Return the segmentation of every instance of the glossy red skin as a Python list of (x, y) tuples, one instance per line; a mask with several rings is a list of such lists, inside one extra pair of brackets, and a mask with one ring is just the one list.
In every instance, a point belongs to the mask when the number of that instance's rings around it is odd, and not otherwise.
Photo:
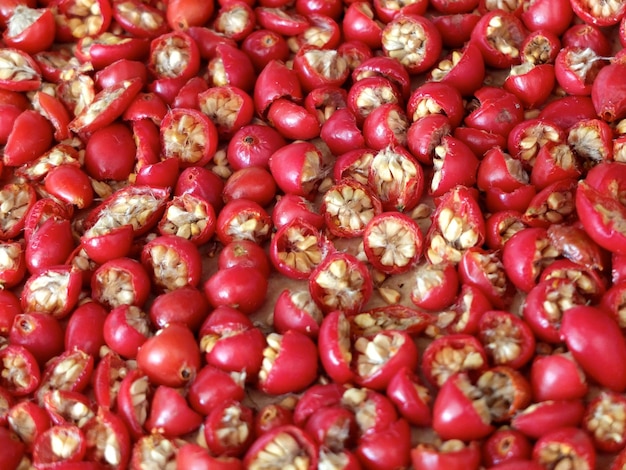
[(241, 44), (241, 48), (249, 57), (257, 73), (260, 73), (271, 60), (284, 61), (288, 59), (290, 51), (285, 38), (276, 32), (265, 29), (259, 29), (252, 32), (245, 38)]
[(187, 81), (180, 89), (173, 102), (171, 107), (178, 108), (186, 108), (199, 109), (199, 95), (207, 90), (209, 86), (206, 80), (200, 76), (194, 76)]
[(462, 141), (479, 157), (483, 155), (490, 149), (497, 146), (504, 148), (506, 148), (507, 140), (504, 135), (481, 129), (462, 126), (454, 129), (453, 136)]
[(526, 182), (514, 173), (507, 163), (513, 157), (498, 147), (488, 150), (480, 161), (477, 174), (477, 187), (483, 191), (487, 191), (493, 188), (499, 189), (505, 192), (512, 192), (524, 186)]
[[(212, 455), (230, 457), (241, 457), (253, 442), (256, 436), (253, 431), (254, 423), (253, 410), (240, 402), (232, 400), (224, 402), (215, 408), (209, 413), (204, 421), (204, 436), (208, 448)], [(223, 437), (222, 433), (233, 425), (231, 415), (237, 415), (237, 429), (248, 428), (247, 438), (234, 438), (230, 436)]]
[(591, 24), (585, 23), (571, 25), (563, 34), (561, 40), (564, 47), (590, 48), (598, 55), (604, 57), (611, 56), (613, 45), (610, 40), (602, 29)]
[[(626, 241), (626, 234), (622, 233), (618, 227), (619, 221), (626, 216), (626, 208), (619, 202), (613, 198), (602, 193), (588, 184), (584, 180), (579, 184), (576, 194), (576, 211), (580, 220), (588, 235), (600, 246), (613, 253), (626, 254), (626, 249), (623, 248)], [(611, 218), (602, 214), (607, 211), (611, 214)]]
[(407, 367), (403, 367), (396, 372), (389, 382), (386, 389), (386, 394), (398, 409), (401, 416), (414, 426), (429, 427), (432, 422), (432, 413), (430, 407), (432, 397), (427, 388), (422, 385), (420, 380), (414, 371)]
[(480, 444), (476, 441), (473, 441), (459, 449), (451, 450), (441, 450), (429, 444), (421, 443), (411, 449), (411, 461), (414, 468), (418, 468), (426, 470), (477, 470), (481, 462)]
[(428, 165), (432, 165), (435, 148), (440, 145), (444, 137), (451, 133), (452, 129), (449, 118), (443, 114), (428, 114), (419, 118), (411, 124), (407, 132), (407, 144), (408, 148), (414, 157), (421, 163)]
[[(111, 310), (105, 319), (103, 327), (103, 333), (105, 341), (108, 347), (118, 354), (127, 359), (135, 359), (140, 346), (148, 339), (147, 335), (131, 324), (128, 317), (129, 313), (138, 314), (137, 311), (130, 310), (130, 306), (126, 305), (121, 305)], [(145, 323), (148, 320), (142, 310), (140, 314), (141, 321)], [(133, 322), (139, 322), (135, 318)]]
[(108, 312), (105, 308), (94, 302), (90, 302), (79, 305), (72, 313), (65, 329), (65, 337), (64, 342), (66, 350), (79, 349), (95, 357), (99, 354), (100, 349), (105, 343), (103, 332), (105, 320)]
[(563, 149), (559, 146), (567, 144), (558, 144), (549, 142), (541, 148), (537, 154), (533, 168), (530, 175), (530, 179), (531, 183), (540, 190), (554, 183), (559, 180), (566, 179), (579, 179), (582, 174), (582, 169), (576, 160), (574, 165), (567, 168), (560, 165), (556, 155), (557, 153)]
[(438, 164), (439, 168), (434, 171), (438, 181), (435, 188), (434, 176), (429, 188), (430, 195), (435, 198), (440, 197), (457, 186), (465, 186), (469, 187), (475, 185), (480, 162), (470, 147), (460, 140), (454, 137), (445, 134), (441, 139), (440, 147), (446, 154), (442, 157), (437, 154)]
[[(134, 167), (137, 148), (133, 139), (133, 134), (127, 126), (121, 123), (114, 123), (110, 125), (98, 130), (91, 135), (87, 143), (86, 147), (84, 168), (90, 176), (99, 180), (111, 180), (121, 181), (127, 179)], [(111, 139), (117, 142), (113, 153), (111, 151)], [(106, 155), (110, 158), (101, 158)]]
[[(188, 327), (192, 331), (197, 331), (209, 313), (209, 305), (207, 300), (203, 293), (196, 287), (186, 286), (175, 290), (163, 293), (156, 297), (150, 305), (149, 314), (152, 323), (159, 328), (163, 328), (168, 324), (173, 322), (180, 323)], [(180, 305), (184, 302), (187, 307), (184, 309), (180, 309)]]
[(311, 385), (316, 378), (318, 369), (317, 360), (318, 354), (316, 345), (307, 335), (290, 329), (282, 337), (281, 344), (275, 361), (266, 377), (259, 376), (258, 386), (260, 390), (271, 395), (278, 395), (300, 391)]
[(96, 416), (84, 425), (83, 429), (86, 435), (95, 434), (95, 437), (88, 437), (88, 446), (86, 459), (103, 465), (108, 464), (100, 453), (96, 448), (96, 444), (89, 439), (102, 439), (105, 435), (110, 439), (111, 445), (115, 445), (119, 452), (119, 465), (112, 468), (119, 469), (125, 468), (130, 457), (131, 440), (127, 429), (121, 418), (108, 409), (103, 407), (99, 407)]
[(7, 337), (11, 329), (15, 316), (23, 312), (22, 311), (20, 301), (16, 294), (9, 290), (3, 288), (0, 292), (0, 336)]
[[(395, 103), (388, 103), (380, 106), (371, 112), (365, 119), (363, 126), (363, 136), (367, 147), (377, 150), (383, 149), (388, 146), (403, 146), (407, 144), (406, 128), (408, 125), (408, 120), (403, 108)], [(390, 119), (398, 119), (402, 123), (395, 123)]]
[(211, 468), (217, 470), (244, 470), (242, 460), (232, 457), (212, 456), (206, 448), (193, 443), (186, 443), (179, 448), (176, 455), (176, 462), (177, 468), (184, 468), (192, 470), (199, 470), (205, 468)]
[(0, 429), (0, 446), (2, 446), (3, 452), (0, 458), (0, 464), (3, 468), (10, 469), (17, 469), (26, 451), (26, 445), (20, 440), (19, 436), (5, 426), (1, 426)]
[(514, 285), (524, 292), (528, 292), (536, 285), (542, 266), (538, 263), (541, 261), (535, 247), (537, 243), (545, 244), (548, 239), (547, 229), (539, 227), (529, 227), (513, 235), (504, 245), (502, 255), (505, 269), (509, 278)]
[(296, 11), (283, 9), (282, 15), (273, 7), (260, 6), (255, 9), (258, 24), (262, 27), (287, 37), (294, 36), (304, 33), (310, 24), (306, 17), (295, 12)]
[(25, 110), (15, 120), (4, 147), (3, 162), (5, 166), (14, 167), (20, 166), (35, 159), (45, 152), (52, 146), (53, 140), (53, 128), (49, 121), (38, 112), (31, 110)]
[[(614, 122), (626, 116), (626, 89), (617, 78), (623, 75), (626, 71), (626, 64), (620, 63), (612, 63), (601, 69), (598, 73), (593, 82), (591, 89), (591, 96), (593, 104), (597, 114), (604, 120), (608, 122)], [(610, 87), (611, 92), (609, 93), (606, 87)]]
[(190, 404), (195, 411), (204, 415), (208, 415), (210, 411), (224, 401), (235, 400), (242, 401), (245, 395), (244, 387), (242, 383), (237, 383), (231, 374), (216, 367), (209, 365), (204, 365), (198, 372), (194, 380), (190, 385), (187, 397)]
[(573, 17), (573, 13), (569, 0), (563, 0), (554, 1), (546, 0), (540, 0), (534, 2), (522, 11), (520, 17), (526, 28), (531, 31), (546, 30), (560, 37), (569, 27)]
[[(40, 271), (54, 266), (63, 264), (74, 248), (71, 223), (70, 219), (59, 219), (50, 217), (41, 224), (34, 233), (30, 235), (23, 254), (25, 265), (18, 269), (18, 275), (21, 268), (23, 275), (23, 268), (27, 266), (29, 273), (34, 274)], [(6, 287), (11, 287), (8, 283)]]
[(460, 380), (469, 380), (466, 373), (458, 373), (453, 375), (443, 384), (434, 401), (433, 408), (433, 420), (432, 427), (443, 440), (456, 439), (470, 441), (484, 438), (493, 432), (494, 427), (480, 416), (472, 404), (472, 400), (460, 389)]
[(179, 163), (178, 159), (171, 158), (156, 163), (143, 165), (136, 174), (135, 184), (161, 188), (167, 188), (175, 186), (178, 177)]
[(260, 115), (265, 116), (271, 104), (278, 99), (283, 98), (287, 98), (297, 103), (303, 100), (303, 96), (302, 89), (296, 72), (286, 67), (283, 63), (276, 60), (271, 60), (259, 74), (254, 85), (254, 92), (253, 96), (256, 110)]
[(223, 191), (223, 197), (226, 204), (231, 200), (243, 198), (256, 202), (262, 206), (267, 206), (274, 198), (276, 194), (276, 184), (272, 175), (268, 170), (258, 167), (249, 167), (234, 171), (226, 182)]
[(275, 227), (279, 229), (283, 226), (289, 224), (295, 219), (300, 219), (318, 229), (322, 228), (324, 224), (324, 217), (317, 212), (310, 201), (304, 197), (293, 194), (286, 194), (279, 197), (272, 212), (272, 219)]
[[(26, 347), (15, 344), (9, 344), (0, 351), (0, 361), (3, 365), (1, 369), (0, 386), (9, 392), (15, 397), (23, 397), (33, 392), (39, 386), (41, 377), (39, 365), (36, 358)], [(11, 366), (8, 364), (20, 364), (16, 367), (19, 369), (18, 375), (24, 375), (18, 379), (11, 377), (11, 369), (16, 366)]]
[(168, 438), (178, 437), (196, 430), (201, 424), (204, 416), (191, 409), (185, 398), (179, 390), (161, 385), (155, 389), (150, 402), (150, 411), (147, 419), (144, 424), (144, 428), (149, 432), (159, 433)]
[(285, 139), (294, 140), (310, 140), (319, 136), (320, 132), (320, 125), (316, 116), (308, 111), (302, 106), (286, 99), (276, 99), (270, 106), (267, 113), (267, 120)]
[(0, 144), (5, 145), (12, 129), (14, 122), (17, 118), (23, 111), (20, 107), (12, 104), (0, 104)]
[[(501, 256), (499, 252), (485, 250), (479, 247), (473, 247), (466, 250), (462, 256), (458, 266), (459, 278), (462, 283), (474, 286), (480, 290), (494, 307), (501, 309), (507, 308), (513, 300), (515, 294), (515, 290), (513, 286), (506, 278), (503, 267), (501, 263)], [(492, 276), (488, 276), (485, 272), (485, 266), (480, 262), (486, 258), (497, 265), (497, 271), (491, 274), (494, 276), (499, 274), (504, 281), (504, 285), (500, 285), (498, 281), (493, 280)]]
[(545, 103), (552, 93), (556, 79), (553, 65), (549, 64), (541, 64), (533, 66), (527, 73), (516, 75), (510, 74), (504, 81), (503, 88), (517, 96), (517, 97), (527, 109), (532, 109), (540, 106)]
[(216, 213), (220, 211), (224, 204), (222, 196), (222, 192), (224, 184), (222, 179), (210, 170), (202, 167), (189, 167), (182, 170), (176, 182), (174, 190), (174, 196), (179, 196), (186, 193), (189, 193), (201, 199), (207, 200), (213, 207)]
[(476, 91), (473, 95), (480, 101), (480, 106), (465, 117), (464, 122), (466, 126), (471, 127), (501, 135), (506, 137), (513, 128), (524, 119), (524, 112), (523, 107), (519, 99), (513, 94), (501, 89), (485, 86)]
[[(485, 74), (485, 67), (481, 52), (477, 46), (473, 43), (469, 42), (459, 51), (462, 55), (458, 62), (441, 78), (436, 79), (438, 83), (450, 85), (457, 90), (463, 96), (470, 96), (482, 86)], [(432, 70), (427, 79), (434, 81), (432, 75)], [(452, 56), (445, 56), (448, 59)]]
[(316, 410), (327, 407), (334, 407), (340, 404), (342, 399), (343, 393), (347, 390), (344, 386), (334, 382), (330, 382), (325, 384), (315, 384), (305, 390), (295, 406), (293, 416), (294, 424), (300, 428), (304, 427), (307, 421)]
[(364, 2), (352, 2), (346, 9), (342, 26), (344, 35), (347, 41), (358, 41), (362, 42), (372, 49), (377, 49), (381, 47), (382, 26), (374, 20), (374, 10), (371, 4)]
[(573, 96), (567, 95), (553, 101), (545, 106), (539, 114), (539, 119), (547, 119), (566, 131), (573, 125), (581, 120), (597, 118), (596, 112), (591, 99), (586, 96)]
[[(566, 343), (574, 358), (588, 376), (605, 387), (618, 392), (626, 389), (626, 375), (622, 373), (620, 368), (613, 366), (626, 357), (626, 344), (618, 324), (605, 312), (596, 307), (586, 306), (576, 306), (564, 312), (560, 330), (562, 338)], [(602, 365), (597, 361), (597, 357), (603, 357)], [(599, 342), (597, 338), (603, 338)]]
[(539, 438), (534, 445), (532, 454), (533, 460), (549, 465), (555, 461), (542, 461), (541, 454), (544, 449), (548, 452), (548, 448), (555, 446), (567, 446), (571, 454), (571, 458), (581, 462), (582, 465), (586, 465), (590, 468), (595, 468), (596, 462), (596, 453), (591, 438), (583, 430), (572, 427), (563, 427), (563, 428), (553, 431)]
[(307, 154), (316, 154), (318, 162), (323, 162), (323, 157), (321, 151), (310, 142), (293, 142), (276, 150), (270, 157), (268, 162), (270, 171), (275, 180), (278, 187), (286, 193), (298, 195), (311, 198), (320, 181), (315, 182), (303, 181), (303, 174)]
[[(43, 432), (50, 428), (51, 424), (50, 419), (43, 407), (40, 406), (33, 401), (22, 400), (16, 403), (8, 410), (8, 429), (17, 435), (25, 445), (25, 451), (30, 454), (37, 439)], [(28, 423), (28, 428), (20, 423)]]
[(275, 302), (273, 312), (273, 325), (278, 333), (283, 334), (290, 330), (295, 330), (312, 338), (316, 339), (319, 333), (321, 320), (321, 313), (318, 309), (319, 318), (314, 317), (306, 308), (302, 308), (294, 302), (293, 295), (299, 292), (288, 289), (284, 289), (278, 296)]
[(249, 240), (237, 240), (226, 245), (220, 252), (218, 256), (218, 269), (227, 269), (236, 266), (243, 266), (256, 268), (267, 277), (269, 277), (271, 269), (269, 260), (267, 254), (260, 245)]
[(500, 69), (505, 69), (513, 65), (521, 63), (519, 55), (506, 54), (495, 48), (487, 32), (488, 26), (491, 20), (495, 17), (500, 17), (503, 24), (508, 30), (508, 35), (507, 42), (519, 50), (521, 44), (527, 33), (526, 29), (521, 20), (517, 16), (502, 10), (495, 10), (485, 13), (476, 24), (471, 35), (471, 41), (479, 47), (482, 53), (486, 65)]
[(9, 341), (12, 344), (24, 346), (34, 355), (40, 365), (44, 364), (50, 359), (63, 352), (63, 331), (57, 319), (49, 314), (37, 312), (31, 312), (29, 313), (19, 313), (14, 316), (12, 325), (8, 335)]
[(307, 456), (309, 463), (307, 470), (313, 470), (317, 469), (318, 457), (318, 449), (311, 437), (301, 429), (293, 425), (283, 425), (275, 428), (257, 438), (252, 444), (244, 456), (243, 462), (245, 469), (255, 465), (258, 455), (279, 436), (284, 433), (289, 435), (298, 442), (300, 449), (299, 456), (303, 453)]
[[(162, 235), (175, 235), (187, 239), (196, 245), (201, 246), (210, 240), (214, 235), (216, 228), (216, 219), (214, 207), (208, 201), (199, 199), (190, 194), (184, 194), (180, 196), (175, 196), (167, 203), (164, 214), (157, 227), (158, 232)], [(176, 207), (188, 213), (192, 213), (201, 208), (204, 214), (203, 220), (206, 225), (196, 233), (190, 233), (185, 236), (178, 235), (177, 229), (169, 226), (170, 221), (168, 214), (172, 207)]]
[(450, 263), (446, 263), (441, 265), (434, 265), (427, 263), (427, 269), (442, 271), (442, 281), (439, 283), (429, 288), (425, 295), (418, 297), (411, 292), (411, 300), (417, 307), (432, 311), (436, 311), (445, 309), (453, 303), (459, 291), (459, 281), (458, 274), (454, 265)]
[(365, 468), (373, 468), (381, 470), (406, 467), (410, 462), (411, 436), (411, 430), (407, 421), (401, 418), (390, 424), (386, 429), (373, 432), (364, 436), (360, 441), (355, 451), (357, 458)]
[(266, 345), (265, 337), (259, 329), (255, 327), (247, 316), (240, 311), (228, 306), (218, 306), (207, 318), (201, 327), (199, 332), (200, 344), (202, 345), (205, 336), (210, 335), (217, 338), (216, 344), (209, 350), (205, 352), (205, 358), (208, 364), (229, 372), (246, 372), (248, 380), (254, 378), (260, 369), (263, 358), (262, 352)]
[(180, 324), (172, 323), (159, 330), (156, 335), (151, 337), (142, 345), (137, 354), (137, 364), (150, 378), (151, 383), (173, 387), (181, 387), (194, 379), (197, 372), (201, 367), (200, 351), (193, 334), (188, 328)]
[(90, 259), (97, 263), (105, 263), (111, 260), (127, 256), (130, 252), (133, 241), (133, 229), (131, 225), (124, 225), (112, 229), (107, 233), (100, 235), (93, 236), (85, 235), (81, 238), (81, 246), (85, 251)]
[(45, 178), (44, 187), (48, 193), (66, 203), (75, 205), (79, 209), (83, 209), (90, 206), (94, 197), (90, 179), (84, 171), (79, 167), (69, 164), (64, 164), (54, 168), (48, 172)]
[(525, 459), (530, 459), (532, 452), (532, 446), (530, 440), (522, 433), (514, 429), (504, 427), (498, 429), (483, 442), (481, 452), (484, 464), (490, 467), (507, 463), (514, 462)]
[(321, 363), (327, 375), (332, 378), (333, 382), (339, 384), (351, 383), (354, 379), (354, 372), (350, 365), (350, 352), (343, 347), (342, 343), (348, 340), (350, 331), (348, 322), (345, 315), (340, 311), (334, 311), (327, 314), (321, 323), (318, 338), (318, 348)]
[(143, 83), (146, 83), (148, 78), (148, 71), (146, 66), (144, 63), (137, 60), (131, 60), (124, 58), (113, 62), (113, 63), (98, 71), (95, 76), (95, 82), (98, 88), (101, 89), (113, 86), (120, 81), (127, 80), (137, 77), (141, 79)]
[[(150, 241), (142, 248), (141, 257), (141, 261), (144, 266), (153, 279), (153, 283), (162, 288), (166, 287), (160, 279), (155, 279), (154, 265), (160, 263), (161, 260), (153, 258), (151, 252), (154, 247), (159, 246), (174, 250), (181, 259), (181, 263), (186, 264), (187, 273), (187, 277), (186, 281), (183, 285), (198, 286), (201, 280), (202, 268), (202, 261), (197, 246), (190, 241), (174, 235), (163, 235), (155, 238)], [(180, 284), (176, 287), (183, 287)]]
[(442, 0), (433, 0), (429, 3), (434, 9), (443, 14), (452, 15), (452, 14), (467, 13), (477, 8), (479, 4), (479, 0), (460, 0), (456, 1)]
[(158, 94), (149, 92), (140, 92), (135, 97), (124, 112), (122, 116), (123, 120), (133, 122), (133, 130), (135, 130), (135, 121), (141, 121), (145, 119), (150, 119), (152, 123), (157, 125), (160, 124), (168, 110), (168, 106)]
[(85, 53), (87, 61), (91, 62), (96, 70), (101, 70), (119, 60), (142, 60), (148, 56), (150, 43), (147, 38), (127, 37), (125, 42), (114, 44), (108, 44), (97, 42), (90, 42), (85, 49), (83, 44), (88, 40), (85, 38), (80, 39), (77, 44), (77, 56), (80, 50)]
[(335, 155), (340, 155), (353, 149), (365, 147), (365, 139), (363, 133), (357, 124), (356, 118), (352, 112), (346, 108), (342, 108), (335, 111), (322, 125), (320, 132), (320, 136), (331, 152)]
[(241, 266), (236, 266), (226, 269), (219, 270), (213, 276), (209, 277), (203, 285), (203, 290), (211, 305), (215, 307), (224, 305), (236, 308), (249, 315), (258, 310), (263, 304), (265, 300), (267, 292), (267, 278), (261, 271), (253, 267)]
[[(118, 83), (110, 88), (106, 88), (97, 93), (91, 105), (86, 107), (81, 113), (75, 116), (68, 126), (73, 132), (84, 135), (88, 135), (97, 130), (110, 124), (123, 114), (126, 109), (144, 85), (140, 78), (135, 78)], [(99, 106), (104, 100), (109, 104), (91, 120), (92, 106)], [(114, 99), (110, 100), (113, 95)]]
[(286, 143), (283, 137), (273, 128), (256, 124), (252, 124), (241, 127), (233, 136), (228, 145), (227, 154), (227, 159), (234, 170), (255, 166), (268, 167), (268, 162), (271, 155)]
[(418, 114), (418, 105), (425, 100), (432, 100), (442, 109), (441, 113), (448, 117), (450, 124), (453, 129), (459, 126), (463, 118), (465, 111), (461, 94), (453, 85), (443, 82), (432, 82), (425, 83), (413, 91), (407, 103), (407, 114), (412, 121), (416, 121), (416, 117), (420, 117)]
[(481, 17), (476, 11), (469, 13), (462, 13), (447, 15), (438, 15), (433, 17), (432, 21), (435, 25), (440, 33), (442, 40), (443, 46), (447, 48), (459, 48), (464, 46), (471, 39), (471, 34)]
[[(160, 134), (159, 126), (155, 122), (161, 122), (167, 111), (168, 110), (161, 110), (161, 105), (166, 106), (165, 102), (157, 95), (153, 93), (145, 93), (146, 99), (141, 96), (130, 105), (128, 110), (133, 109), (135, 103), (139, 103), (137, 108), (138, 114), (137, 119), (131, 118), (131, 127), (134, 140), (136, 144), (136, 152), (135, 156), (136, 160), (135, 168), (140, 172), (144, 167), (157, 164), (161, 161)], [(143, 103), (159, 102), (158, 110), (144, 110)], [(176, 180), (177, 171), (172, 171), (173, 176), (172, 181)], [(172, 170), (178, 170), (178, 159), (176, 165)], [(146, 117), (143, 116), (144, 111), (148, 111)]]
[[(518, 316), (503, 310), (491, 310), (484, 313), (480, 318), (478, 325), (478, 335), (493, 363), (500, 365), (504, 365), (518, 370), (530, 361), (535, 353), (536, 341), (532, 331), (526, 323)], [(498, 340), (495, 340), (499, 335), (498, 331), (507, 331), (506, 336), (515, 342), (516, 346), (520, 349), (519, 354), (515, 357), (504, 361), (495, 359), (494, 350), (497, 346)]]
[(463, 373), (470, 372), (475, 372), (480, 373), (487, 367), (488, 361), (486, 352), (483, 346), (476, 337), (466, 334), (449, 334), (437, 338), (430, 342), (424, 350), (422, 356), (422, 371), (427, 382), (433, 386), (443, 386), (450, 378), (444, 379), (443, 384), (438, 383), (444, 378), (439, 375), (445, 371), (438, 371), (433, 369), (435, 362), (438, 353), (447, 349), (460, 351), (463, 354), (469, 354), (462, 351), (467, 348), (473, 353), (477, 353), (482, 359), (482, 365), (474, 365), (467, 369), (463, 369)]
[(488, 212), (493, 213), (503, 211), (511, 211), (522, 212), (526, 210), (533, 199), (536, 195), (536, 188), (530, 184), (526, 184), (510, 192), (506, 192), (496, 187), (491, 188), (487, 190), (484, 196), (485, 204)]

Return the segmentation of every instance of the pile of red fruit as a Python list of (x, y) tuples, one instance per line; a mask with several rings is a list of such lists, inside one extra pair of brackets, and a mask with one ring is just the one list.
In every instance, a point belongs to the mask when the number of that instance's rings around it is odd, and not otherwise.
[(194, 469), (306, 470), (355, 469), (626, 469), (626, 53), (626, 0), (0, 0), (0, 466), (3, 470)]

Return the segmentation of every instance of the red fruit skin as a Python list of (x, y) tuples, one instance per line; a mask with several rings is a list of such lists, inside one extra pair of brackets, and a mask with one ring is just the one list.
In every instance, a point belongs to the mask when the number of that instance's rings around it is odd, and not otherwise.
[(179, 324), (173, 323), (160, 330), (156, 335), (148, 339), (140, 348), (137, 355), (137, 362), (140, 368), (145, 371), (153, 383), (176, 388), (184, 385), (194, 379), (201, 366), (201, 358), (200, 351), (193, 334), (187, 327)]
[(591, 89), (591, 98), (595, 109), (599, 117), (608, 122), (614, 122), (626, 116), (626, 82), (623, 78), (626, 74), (626, 64), (622, 63), (612, 63), (602, 68), (596, 76)]
[(600, 384), (612, 390), (620, 392), (626, 390), (626, 371), (623, 366), (626, 360), (626, 342), (617, 323), (605, 312), (599, 308), (588, 306), (576, 306), (566, 311), (563, 315), (561, 326), (561, 335), (576, 361), (589, 376)]

